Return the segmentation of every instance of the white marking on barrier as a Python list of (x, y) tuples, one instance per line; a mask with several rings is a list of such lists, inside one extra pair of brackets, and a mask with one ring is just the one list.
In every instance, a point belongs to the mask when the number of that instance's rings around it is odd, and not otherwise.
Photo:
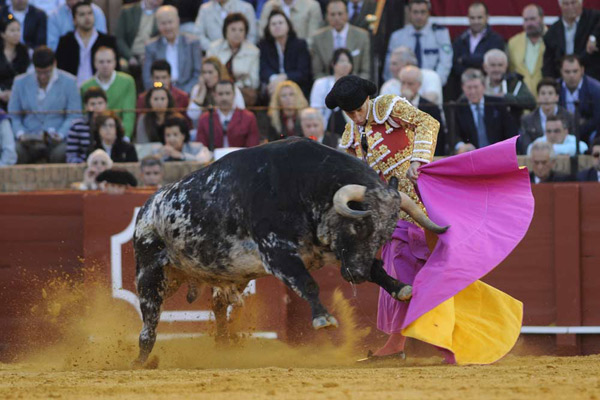
[(600, 334), (600, 326), (524, 326), (520, 329), (522, 334)]

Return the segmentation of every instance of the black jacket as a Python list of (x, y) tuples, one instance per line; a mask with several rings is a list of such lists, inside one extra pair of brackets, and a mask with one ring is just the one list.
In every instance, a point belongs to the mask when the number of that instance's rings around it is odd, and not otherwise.
[[(27, 13), (25, 17), (23, 29), (23, 41), (30, 49), (34, 49), (39, 46), (47, 44), (47, 16), (44, 11), (30, 4), (29, 4)], [(0, 18), (5, 20), (10, 12), (9, 7), (4, 5), (6, 1), (1, 1), (2, 8), (0, 12)]]
[(505, 50), (505, 43), (502, 37), (488, 26), (483, 37), (476, 47), (475, 52), (471, 55), (470, 48), (470, 39), (469, 30), (467, 30), (460, 35), (453, 43), (453, 72), (459, 77), (467, 68), (476, 68), (481, 69), (483, 64), (483, 58), (486, 52), (492, 49), (496, 49)]
[[(137, 153), (134, 145), (130, 143), (126, 142), (121, 139), (117, 139), (113, 145), (111, 151), (110, 156), (113, 162), (137, 162), (138, 160)], [(96, 142), (95, 147), (97, 149), (101, 149), (105, 150), (101, 143)]]
[[(77, 74), (80, 61), (79, 58), (79, 45), (75, 37), (74, 30), (60, 37), (56, 53), (57, 67), (62, 70), (66, 71), (76, 76)], [(116, 39), (114, 36), (98, 32), (98, 36), (92, 47), (91, 55), (92, 59), (92, 70), (95, 75), (96, 69), (93, 62), (94, 56), (99, 47), (105, 46), (113, 49), (117, 55), (116, 59), (118, 60), (117, 43)]]
[[(298, 84), (307, 98), (309, 97), (310, 91), (312, 84), (312, 68), (311, 57), (305, 40), (294, 37), (288, 39), (284, 52), (284, 70), (290, 80)], [(262, 39), (258, 46), (260, 50), (260, 79), (263, 84), (268, 84), (270, 76), (274, 74), (279, 74), (279, 59), (275, 43)]]
[[(600, 133), (600, 82), (595, 79), (591, 78), (585, 74), (583, 77), (583, 82), (579, 94), (579, 101), (580, 131), (581, 140), (588, 141), (591, 134), (595, 131)], [(566, 96), (566, 89), (563, 85), (563, 81), (559, 79), (560, 90), (559, 104), (567, 109)], [(574, 135), (575, 132), (568, 132)]]
[[(549, 177), (545, 180), (544, 180), (539, 183), (567, 182), (573, 181), (569, 175), (553, 171), (551, 171)], [(535, 183), (535, 176), (533, 172), (530, 172), (530, 179), (531, 183)]]
[(594, 167), (581, 171), (577, 174), (577, 181), (584, 182), (598, 182), (598, 179), (600, 175), (600, 172), (595, 168)]

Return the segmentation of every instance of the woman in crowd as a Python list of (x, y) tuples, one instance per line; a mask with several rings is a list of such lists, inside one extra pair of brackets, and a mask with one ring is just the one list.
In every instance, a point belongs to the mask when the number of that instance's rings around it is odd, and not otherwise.
[(299, 116), (301, 110), (308, 107), (308, 103), (299, 86), (294, 82), (287, 80), (279, 83), (276, 87), (270, 101), (268, 113), (270, 124), (268, 136), (268, 141), (273, 141), (292, 136), (303, 136)]
[(124, 129), (120, 119), (113, 111), (104, 111), (97, 115), (94, 120), (92, 134), (94, 141), (94, 147), (97, 149), (103, 149), (110, 157), (113, 162), (138, 162), (137, 154), (134, 146), (124, 140)]
[(270, 96), (279, 83), (288, 80), (293, 81), (299, 85), (305, 95), (309, 94), (312, 81), (311, 58), (306, 41), (297, 37), (292, 25), (285, 13), (279, 9), (275, 9), (270, 13), (264, 33), (264, 38), (259, 42), (260, 56), (260, 80)]
[(196, 142), (190, 142), (190, 134), (188, 125), (184, 116), (178, 113), (174, 113), (166, 119), (161, 132), (161, 140), (162, 144), (153, 153), (159, 155), (163, 161), (197, 161), (207, 163), (212, 159), (212, 153), (202, 143)]
[[(222, 80), (227, 80), (231, 78), (225, 67), (217, 57), (208, 57), (202, 60), (201, 74), (197, 83), (192, 89), (190, 96), (191, 101), (186, 112), (196, 126), (204, 107), (215, 106), (214, 93), (215, 88), (218, 82)], [(245, 109), (244, 99), (242, 93), (236, 86), (235, 91), (234, 108)]]
[(21, 36), (21, 23), (10, 14), (9, 16), (0, 22), (0, 38), (1, 36), (0, 46), (0, 108), (6, 109), (11, 93), (11, 89), (15, 76), (26, 72), (30, 64), (30, 59), (27, 46), (20, 42)]
[(310, 106), (319, 110), (323, 116), (324, 124), (327, 131), (341, 136), (345, 128), (347, 122), (341, 109), (337, 108), (333, 111), (328, 109), (325, 104), (325, 98), (330, 91), (337, 80), (352, 73), (353, 69), (353, 58), (349, 49), (339, 48), (333, 54), (330, 69), (332, 75), (320, 78), (315, 81), (310, 96)]
[(257, 91), (260, 83), (259, 78), (259, 63), (260, 53), (257, 47), (247, 40), (247, 36), (249, 28), (248, 22), (242, 13), (231, 13), (225, 18), (223, 28), (223, 38), (213, 42), (207, 51), (207, 56), (214, 56), (218, 58), (225, 67), (228, 73), (242, 93), (246, 105), (251, 106), (256, 104), (257, 96)]
[(160, 141), (160, 130), (162, 125), (166, 119), (172, 112), (171, 110), (174, 106), (174, 101), (170, 91), (159, 82), (155, 82), (154, 87), (147, 91), (145, 98), (144, 105), (148, 111), (142, 114), (138, 121), (136, 131), (135, 142), (140, 144)]

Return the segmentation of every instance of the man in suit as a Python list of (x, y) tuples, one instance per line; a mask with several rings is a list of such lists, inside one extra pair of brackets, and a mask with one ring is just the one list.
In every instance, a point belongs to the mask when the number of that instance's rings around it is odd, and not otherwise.
[(12, 0), (11, 4), (4, 5), (0, 13), (0, 18), (6, 20), (10, 14), (21, 23), (21, 42), (27, 45), (30, 49), (34, 49), (39, 46), (46, 45), (47, 37), (47, 16), (45, 12), (29, 4), (29, 0)]
[(576, 102), (580, 102), (578, 108), (580, 119), (579, 133), (581, 140), (588, 143), (594, 140), (600, 128), (600, 82), (584, 73), (586, 71), (577, 57), (573, 55), (564, 57), (561, 63), (561, 79), (558, 81), (561, 87), (559, 104), (564, 107), (574, 115), (576, 111)]
[(542, 72), (543, 56), (545, 49), (545, 45), (543, 41), (543, 36), (546, 29), (543, 19), (544, 15), (543, 8), (535, 4), (530, 4), (524, 8), (522, 14), (524, 31), (510, 38), (508, 45), (509, 71), (520, 74), (531, 93), (535, 92), (538, 84), (542, 78)]
[(315, 79), (331, 75), (331, 61), (333, 52), (339, 48), (347, 48), (352, 53), (354, 66), (353, 74), (358, 75), (365, 79), (370, 79), (371, 65), (371, 59), (369, 33), (364, 29), (353, 26), (348, 23), (348, 15), (346, 5), (344, 0), (331, 0), (327, 6), (327, 21), (329, 25), (316, 31), (312, 37), (311, 43), (312, 63), (313, 75)]
[(544, 76), (550, 76), (556, 78), (560, 77), (560, 60), (566, 55), (576, 54), (588, 71), (589, 75), (600, 80), (600, 54), (595, 40), (590, 39), (590, 35), (598, 34), (598, 24), (600, 20), (600, 12), (592, 9), (583, 9), (583, 0), (559, 0), (559, 5), (561, 9), (561, 17), (548, 30), (544, 37), (545, 48), (542, 72)]
[(155, 15), (158, 8), (163, 5), (163, 0), (142, 0), (140, 2), (125, 6), (120, 10), (115, 35), (117, 39), (118, 50), (121, 58), (121, 64), (130, 68), (139, 69), (142, 63), (145, 53), (145, 45), (148, 40), (158, 34)]
[(591, 168), (582, 171), (577, 174), (577, 181), (600, 182), (600, 138), (596, 138), (593, 143), (592, 147), (591, 154), (594, 160)]
[(547, 118), (555, 115), (564, 120), (568, 120), (568, 130), (572, 135), (575, 131), (575, 127), (573, 115), (569, 113), (566, 109), (558, 104), (560, 87), (554, 78), (544, 78), (537, 84), (537, 99), (538, 107), (531, 112), (521, 118), (521, 125), (519, 141), (519, 152), (524, 155), (529, 145), (538, 138), (544, 135)]
[[(252, 147), (259, 144), (259, 132), (256, 118), (252, 112), (245, 110), (234, 108), (234, 83), (231, 81), (223, 80), (218, 82), (215, 88), (215, 95), (216, 111), (206, 112), (199, 119), (198, 126), (197, 141), (201, 142), (212, 151), (215, 148), (238, 147)], [(212, 125), (209, 119), (212, 118)]]
[(401, 46), (408, 46), (415, 54), (419, 67), (425, 69), (432, 69), (436, 71), (440, 77), (444, 86), (447, 81), (452, 67), (453, 57), (453, 51), (448, 28), (429, 22), (431, 3), (427, 0), (409, 0), (408, 5), (410, 24), (401, 29), (394, 32), (390, 38), (384, 68), (383, 79), (388, 80), (392, 78), (389, 68), (389, 58), (394, 49)]
[(241, 13), (246, 17), (249, 27), (247, 34), (247, 40), (253, 43), (257, 43), (256, 20), (254, 9), (250, 3), (242, 0), (209, 0), (200, 7), (195, 23), (195, 31), (200, 40), (201, 46), (205, 50), (209, 48), (211, 43), (216, 40), (223, 38), (223, 30), (224, 20), (227, 15), (233, 13)]
[(568, 175), (554, 171), (555, 159), (556, 157), (552, 145), (547, 142), (536, 142), (532, 147), (531, 155), (532, 167), (532, 171), (530, 174), (531, 183), (545, 183), (564, 182), (572, 180)]
[(146, 89), (150, 88), (152, 84), (150, 69), (153, 62), (158, 59), (166, 59), (169, 63), (171, 67), (171, 72), (172, 84), (178, 88), (188, 93), (197, 82), (201, 69), (201, 49), (199, 40), (190, 35), (179, 32), (179, 17), (176, 9), (172, 6), (161, 6), (156, 13), (156, 19), (160, 35), (149, 42), (146, 46), (146, 55), (143, 67), (143, 75), (144, 85)]
[[(17, 143), (18, 163), (29, 163), (37, 161), (42, 158), (46, 158), (48, 162), (65, 162), (66, 145), (65, 140), (72, 122), (78, 115), (74, 113), (42, 113), (46, 111), (70, 111), (81, 110), (81, 101), (75, 77), (68, 73), (57, 69), (54, 52), (46, 46), (40, 46), (34, 51), (32, 59), (35, 71), (18, 76), (14, 82), (8, 106), (8, 111), (12, 116), (12, 123)], [(24, 114), (28, 111), (35, 113)]]
[[(48, 45), (52, 50), (56, 51), (60, 37), (65, 35), (75, 29), (72, 9), (74, 5), (82, 0), (66, 0), (65, 2), (48, 15), (47, 39)], [(101, 8), (97, 5), (93, 3), (91, 5), (93, 10), (95, 27), (98, 32), (108, 33), (107, 28), (106, 18)]]
[(319, 3), (314, 0), (268, 0), (263, 7), (259, 22), (259, 36), (264, 38), (264, 31), (271, 11), (276, 8), (283, 10), (290, 20), (295, 31), (298, 37), (302, 39), (308, 39), (312, 33), (313, 33), (323, 25), (323, 15)]
[(84, 82), (93, 77), (96, 71), (93, 61), (96, 51), (101, 47), (110, 47), (117, 53), (117, 45), (115, 36), (102, 33), (95, 29), (93, 9), (90, 0), (83, 0), (73, 6), (73, 15), (75, 30), (61, 37), (56, 52), (56, 56), (58, 63), (58, 68), (77, 76), (78, 86), (81, 86)]
[(481, 71), (474, 69), (467, 69), (462, 75), (461, 80), (464, 97), (459, 103), (456, 113), (458, 136), (461, 141), (454, 147), (457, 152), (463, 152), (475, 148), (481, 148), (509, 138), (516, 134), (516, 129), (507, 105), (503, 98), (491, 96), (484, 96), (485, 88), (485, 79)]
[(377, 4), (375, 0), (351, 0), (347, 2), (349, 19), (349, 23), (355, 26), (368, 30), (369, 28), (369, 24), (366, 20), (366, 16), (371, 14), (375, 14), (376, 10)]
[(338, 148), (338, 136), (329, 132), (325, 131), (322, 114), (317, 109), (310, 107), (303, 109), (300, 113), (300, 122), (303, 135), (305, 137), (318, 142), (332, 148)]

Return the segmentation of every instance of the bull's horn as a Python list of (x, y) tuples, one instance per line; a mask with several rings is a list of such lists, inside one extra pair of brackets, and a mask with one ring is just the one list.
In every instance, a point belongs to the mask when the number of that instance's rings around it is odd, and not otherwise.
[(419, 224), (426, 229), (436, 233), (442, 233), (446, 232), (449, 226), (443, 227), (439, 226), (429, 219), (426, 215), (414, 201), (408, 196), (404, 193), (400, 192), (401, 200), (401, 209), (413, 218)]
[(351, 201), (362, 202), (364, 199), (366, 190), (366, 186), (361, 185), (349, 184), (338, 189), (333, 198), (333, 202), (336, 212), (343, 216), (351, 218), (362, 218), (369, 214), (369, 211), (353, 210), (347, 205)]

